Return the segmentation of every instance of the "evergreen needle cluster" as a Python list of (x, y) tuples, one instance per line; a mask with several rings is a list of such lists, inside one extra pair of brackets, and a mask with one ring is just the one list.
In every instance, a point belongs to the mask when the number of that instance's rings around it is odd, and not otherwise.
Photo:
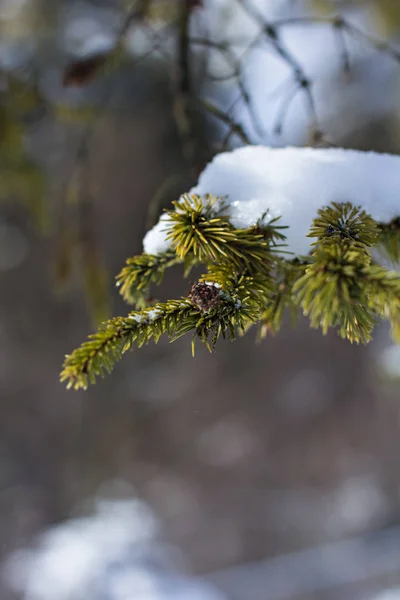
[[(197, 338), (212, 351), (220, 337), (233, 340), (238, 332), (245, 333), (252, 325), (257, 324), (259, 338), (279, 331), (286, 311), (294, 318), (301, 312), (310, 317), (310, 326), (321, 328), (324, 334), (334, 327), (342, 337), (358, 343), (368, 343), (378, 319), (386, 318), (391, 321), (394, 338), (400, 338), (400, 276), (373, 261), (372, 249), (380, 245), (394, 262), (399, 258), (399, 232), (398, 219), (389, 224), (376, 223), (365, 211), (348, 203), (337, 203), (320, 210), (313, 223), (309, 236), (315, 239), (310, 254), (304, 257), (282, 256), (281, 246), (285, 239), (284, 226), (264, 214), (256, 226), (246, 229), (236, 229), (231, 225), (223, 199), (185, 194), (168, 213), (164, 225), (171, 249), (156, 255), (143, 254), (129, 259), (117, 279), (117, 284), (124, 299), (136, 308), (125, 317), (116, 317), (104, 323), (88, 340), (66, 357), (61, 375), (68, 387), (83, 388), (110, 371), (126, 351), (146, 343), (152, 339), (156, 342), (164, 332), (172, 341), (188, 333), (192, 333), (192, 349)], [(152, 284), (160, 284), (167, 268), (182, 262), (186, 275), (193, 265), (203, 264), (206, 272), (192, 287), (187, 297), (149, 306), (149, 291)]]

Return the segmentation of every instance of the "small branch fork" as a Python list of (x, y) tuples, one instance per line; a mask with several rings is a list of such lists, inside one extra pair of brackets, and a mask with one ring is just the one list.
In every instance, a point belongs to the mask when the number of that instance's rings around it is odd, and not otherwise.
[[(324, 18), (312, 17), (299, 17), (270, 21), (266, 20), (255, 4), (253, 0), (235, 0), (241, 8), (257, 25), (259, 29), (253, 40), (243, 38), (221, 41), (212, 40), (208, 38), (194, 37), (189, 40), (193, 47), (204, 46), (212, 49), (222, 57), (226, 63), (228, 72), (225, 76), (216, 76), (209, 73), (209, 79), (215, 83), (231, 80), (235, 80), (238, 91), (237, 97), (227, 109), (223, 109), (208, 101), (202, 102), (202, 106), (227, 127), (222, 149), (225, 149), (232, 137), (237, 137), (241, 143), (258, 143), (267, 137), (260, 119), (253, 106), (250, 90), (246, 87), (244, 72), (245, 62), (251, 51), (266, 42), (268, 47), (288, 66), (292, 74), (292, 83), (286, 92), (282, 91), (282, 101), (271, 129), (275, 135), (280, 135), (292, 103), (298, 93), (303, 94), (306, 101), (312, 135), (311, 142), (316, 145), (325, 144), (330, 145), (320, 123), (313, 88), (315, 82), (309, 77), (293, 52), (288, 49), (282, 39), (281, 32), (285, 27), (307, 25), (326, 25), (330, 27), (337, 40), (338, 55), (343, 73), (348, 75), (351, 70), (351, 60), (348, 44), (349, 37), (365, 42), (376, 50), (387, 55), (400, 64), (400, 50), (388, 43), (362, 30), (339, 15)], [(234, 110), (238, 108), (239, 102), (247, 110), (252, 128), (258, 139), (254, 140), (234, 116)]]
[[(132, 28), (140, 26), (149, 39), (152, 48), (142, 56), (135, 59), (134, 64), (140, 60), (157, 53), (172, 66), (173, 80), (173, 105), (177, 126), (182, 142), (182, 148), (193, 176), (197, 178), (210, 154), (204, 140), (202, 114), (207, 113), (223, 125), (224, 135), (221, 146), (211, 151), (228, 149), (235, 138), (241, 144), (265, 143), (268, 137), (264, 124), (254, 105), (251, 92), (246, 81), (246, 62), (250, 54), (258, 48), (268, 49), (288, 67), (290, 75), (286, 85), (279, 86), (280, 102), (275, 115), (271, 119), (271, 132), (277, 136), (281, 135), (288, 115), (296, 97), (300, 94), (304, 97), (309, 120), (312, 145), (331, 145), (320, 121), (314, 93), (315, 82), (306, 71), (294, 52), (285, 45), (282, 33), (286, 28), (307, 25), (326, 26), (330, 28), (336, 40), (340, 64), (344, 74), (348, 75), (351, 70), (351, 59), (348, 41), (352, 38), (364, 43), (393, 59), (400, 65), (400, 49), (364, 31), (339, 15), (328, 17), (294, 17), (271, 21), (266, 19), (253, 0), (232, 0), (246, 17), (254, 21), (255, 31), (253, 36), (236, 36), (229, 39), (211, 39), (204, 19), (204, 33), (191, 34), (191, 18), (204, 8), (201, 0), (171, 0), (171, 18), (166, 22), (158, 21), (155, 27), (151, 16), (157, 8), (157, 0), (137, 0), (127, 14), (120, 28), (116, 46), (120, 48)], [(225, 82), (232, 82), (236, 88), (237, 93), (227, 107), (202, 96), (202, 83), (223, 87)], [(202, 48), (219, 56), (226, 67), (225, 72), (217, 74), (210, 71), (209, 60), (205, 58), (201, 77), (203, 81), (199, 83), (199, 71), (195, 56)], [(94, 70), (103, 59), (94, 57), (94, 67), (90, 61), (84, 67)], [(167, 37), (175, 42), (175, 50), (166, 47)], [(251, 126), (246, 127), (242, 119), (244, 109)]]

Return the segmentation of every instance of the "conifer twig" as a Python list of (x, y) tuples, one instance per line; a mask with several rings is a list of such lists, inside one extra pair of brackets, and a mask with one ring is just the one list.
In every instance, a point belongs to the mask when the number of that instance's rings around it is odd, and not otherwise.
[(192, 349), (197, 338), (212, 352), (220, 337), (234, 339), (238, 331), (244, 333), (255, 323), (260, 323), (259, 337), (264, 337), (269, 332), (278, 333), (287, 309), (293, 320), (300, 310), (309, 317), (311, 327), (319, 327), (325, 335), (330, 328), (336, 328), (340, 336), (358, 344), (370, 341), (376, 321), (383, 318), (390, 320), (394, 337), (400, 338), (400, 276), (373, 262), (371, 251), (381, 240), (383, 225), (375, 222), (364, 210), (349, 203), (335, 203), (318, 211), (308, 235), (314, 239), (311, 255), (306, 257), (286, 257), (276, 252), (285, 238), (282, 225), (277, 225), (277, 219), (268, 220), (265, 213), (256, 225), (247, 229), (236, 229), (230, 224), (223, 198), (205, 197), (187, 194), (167, 213), (165, 234), (171, 245), (170, 249), (158, 255), (142, 254), (129, 260), (117, 278), (123, 297), (139, 306), (144, 306), (149, 285), (160, 283), (166, 269), (177, 262), (184, 262), (187, 268), (194, 264), (204, 263), (208, 270), (192, 287), (187, 297), (133, 311), (126, 317), (116, 317), (107, 322), (81, 346), (65, 359), (61, 379), (76, 389), (83, 388), (111, 370), (124, 353), (135, 345), (140, 347), (151, 339), (157, 341), (165, 332), (172, 341), (192, 332)]

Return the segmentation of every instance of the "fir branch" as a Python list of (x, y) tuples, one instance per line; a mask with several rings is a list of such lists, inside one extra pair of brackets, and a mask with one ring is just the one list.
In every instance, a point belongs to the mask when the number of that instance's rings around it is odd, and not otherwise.
[(242, 302), (246, 297), (246, 301), (253, 302), (253, 309), (256, 311), (262, 308), (265, 304), (269, 295), (272, 291), (273, 287), (273, 282), (271, 277), (262, 272), (257, 274), (252, 270), (247, 270), (246, 268), (238, 269), (227, 264), (210, 265), (208, 272), (200, 278), (200, 281), (205, 281), (210, 282), (221, 287), (229, 293), (232, 297), (236, 296), (238, 301)]
[(166, 268), (183, 261), (187, 272), (195, 264), (204, 263), (208, 271), (192, 286), (188, 297), (157, 304), (108, 321), (79, 348), (66, 358), (60, 379), (75, 389), (83, 388), (111, 370), (124, 353), (135, 345), (140, 346), (152, 339), (156, 342), (165, 332), (172, 341), (192, 332), (192, 349), (197, 338), (212, 351), (220, 337), (233, 340), (238, 332), (245, 333), (255, 322), (260, 324), (259, 337), (264, 337), (268, 332), (277, 333), (281, 326), (286, 308), (294, 319), (300, 308), (309, 316), (311, 327), (320, 327), (324, 334), (333, 326), (343, 338), (358, 343), (369, 342), (376, 321), (381, 318), (390, 319), (394, 339), (400, 339), (400, 275), (372, 262), (371, 248), (382, 240), (384, 226), (375, 222), (365, 211), (348, 203), (336, 203), (319, 211), (308, 235), (316, 238), (311, 256), (288, 259), (273, 253), (285, 237), (276, 219), (268, 220), (268, 214), (263, 215), (256, 225), (248, 229), (236, 229), (230, 224), (223, 199), (207, 196), (185, 195), (175, 205), (175, 210), (168, 212), (166, 233), (173, 248), (160, 255), (145, 254), (131, 258), (117, 277), (123, 297), (129, 302), (144, 303), (150, 283), (160, 283)]
[(360, 275), (361, 282), (365, 284), (368, 301), (368, 306), (380, 317), (392, 318), (400, 315), (400, 277), (398, 273), (389, 270), (379, 265), (374, 264), (363, 269)]
[[(231, 339), (235, 338), (237, 328), (244, 329), (245, 323), (251, 320), (256, 320), (259, 313), (250, 299), (246, 286), (239, 286), (230, 293), (212, 284), (197, 283), (192, 288), (189, 297), (157, 304), (141, 311), (133, 311), (126, 317), (116, 317), (104, 323), (97, 332), (89, 336), (88, 340), (66, 357), (60, 379), (67, 382), (67, 388), (86, 389), (89, 383), (95, 383), (97, 377), (110, 373), (123, 354), (135, 345), (139, 347), (153, 339), (156, 343), (165, 332), (173, 342), (191, 331), (193, 335), (192, 348), (194, 352), (194, 342), (197, 337), (212, 351), (220, 337)], [(199, 285), (202, 290), (203, 301), (207, 296), (204, 287), (209, 290), (208, 297), (213, 299), (212, 303), (199, 302)]]
[(269, 212), (267, 209), (263, 214), (257, 223), (255, 227), (249, 229), (256, 234), (261, 234), (264, 240), (269, 242), (273, 246), (285, 246), (286, 235), (280, 230), (288, 229), (288, 226), (276, 224), (280, 221), (280, 217), (269, 218)]
[(395, 310), (395, 296), (399, 281), (396, 275), (384, 268), (372, 264), (371, 247), (377, 244), (379, 239), (379, 226), (365, 211), (348, 203), (333, 203), (332, 205), (320, 210), (310, 230), (309, 237), (317, 237), (311, 263), (303, 275), (293, 286), (293, 291), (305, 315), (309, 315), (311, 327), (321, 327), (324, 334), (332, 327), (336, 327), (341, 336), (353, 342), (368, 343), (377, 318), (387, 315)]
[(351, 342), (364, 343), (370, 341), (372, 332), (375, 322), (374, 316), (368, 306), (368, 296), (361, 277), (364, 268), (368, 267), (368, 260), (362, 250), (343, 248), (343, 244), (337, 243), (319, 247), (314, 254), (314, 261), (306, 270), (304, 275), (294, 284), (293, 289), (304, 314), (310, 316), (310, 327), (322, 329), (323, 334), (327, 334), (329, 327), (336, 327), (342, 338), (348, 338)]
[(171, 335), (176, 332), (184, 321), (193, 323), (193, 318), (197, 321), (199, 314), (189, 299), (184, 298), (180, 300), (172, 300), (166, 303), (160, 303), (151, 308), (140, 311), (133, 311), (126, 317), (116, 317), (104, 323), (97, 332), (89, 336), (88, 340), (70, 354), (66, 356), (61, 374), (61, 381), (68, 381), (67, 388), (86, 389), (89, 382), (93, 384), (98, 376), (103, 377), (106, 373), (110, 373), (115, 365), (126, 351), (131, 349), (135, 343), (139, 347), (146, 343), (153, 337), (156, 342), (164, 331)]
[(298, 305), (293, 290), (294, 283), (303, 275), (308, 263), (302, 260), (295, 259), (291, 261), (279, 260), (276, 266), (273, 281), (273, 288), (266, 301), (266, 307), (261, 314), (258, 338), (263, 339), (270, 333), (275, 336), (281, 328), (285, 311), (288, 310), (293, 324), (298, 316)]
[(337, 240), (346, 241), (360, 248), (376, 245), (378, 241), (379, 229), (375, 221), (363, 210), (359, 207), (355, 207), (350, 203), (338, 203), (334, 202), (331, 206), (326, 207), (318, 211), (318, 216), (314, 221), (309, 233), (307, 237), (319, 238), (314, 244), (320, 244), (324, 242), (329, 242)]
[(184, 195), (181, 200), (175, 203), (175, 210), (167, 212), (171, 223), (167, 233), (166, 238), (170, 240), (179, 258), (183, 259), (191, 252), (200, 262), (216, 262), (231, 263), (239, 267), (245, 264), (248, 268), (252, 266), (258, 270), (268, 270), (271, 263), (271, 243), (264, 239), (264, 234), (253, 229), (236, 229), (230, 224), (227, 216), (223, 216), (224, 206), (221, 199), (210, 197), (204, 199), (195, 195)]
[[(194, 343), (197, 337), (205, 344), (209, 351), (213, 351), (219, 338), (227, 338), (232, 341), (236, 338), (237, 329), (244, 331), (247, 323), (256, 321), (259, 316), (259, 308), (252, 298), (248, 288), (244, 285), (240, 277), (235, 286), (228, 291), (214, 283), (201, 281), (194, 285), (190, 293), (190, 298), (200, 308), (202, 315), (195, 325), (192, 341), (192, 352), (194, 356)], [(181, 326), (172, 340), (176, 340), (192, 330), (190, 321)], [(204, 302), (206, 296), (205, 289), (212, 291), (208, 298), (208, 302)]]
[(127, 259), (126, 265), (116, 277), (117, 282), (116, 284), (120, 289), (120, 293), (126, 302), (142, 309), (146, 304), (149, 288), (151, 284), (159, 285), (163, 278), (166, 269), (181, 261), (172, 250), (155, 255), (147, 254), (146, 253)]
[(263, 273), (257, 274), (246, 269), (239, 269), (233, 268), (228, 265), (219, 264), (221, 265), (211, 265), (207, 274), (203, 275), (199, 281), (218, 286), (226, 290), (236, 307), (240, 308), (238, 315), (240, 322), (236, 327), (241, 334), (246, 333), (250, 327), (259, 321), (261, 313), (265, 305), (273, 290), (274, 282), (270, 275)]
[(293, 289), (305, 314), (310, 315), (311, 327), (321, 327), (325, 335), (330, 327), (337, 327), (341, 336), (348, 339), (352, 342), (363, 343), (370, 341), (373, 328), (377, 318), (388, 318), (395, 321), (400, 312), (400, 278), (398, 274), (378, 265), (371, 264), (371, 256), (361, 249), (336, 242), (328, 246), (320, 246), (313, 255), (314, 261), (307, 269), (305, 273), (294, 285)]

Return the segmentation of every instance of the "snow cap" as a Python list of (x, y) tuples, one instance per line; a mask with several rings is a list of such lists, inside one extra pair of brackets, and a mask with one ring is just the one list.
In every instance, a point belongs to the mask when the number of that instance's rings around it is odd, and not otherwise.
[[(281, 217), (279, 224), (289, 226), (284, 231), (288, 247), (283, 249), (299, 255), (308, 253), (313, 240), (306, 237), (319, 209), (335, 202), (349, 202), (364, 209), (378, 222), (389, 222), (400, 214), (400, 156), (334, 148), (324, 149), (288, 147), (284, 148), (273, 148), (261, 146), (247, 146), (217, 155), (206, 167), (200, 176), (198, 183), (189, 193), (204, 196), (208, 194), (226, 198), (227, 213), (233, 226), (237, 228), (247, 228), (256, 224), (268, 210), (268, 218)], [(165, 238), (165, 230), (169, 219), (164, 215), (156, 226), (148, 232), (144, 240), (144, 251), (151, 254), (163, 251), (169, 247), (169, 243)]]

